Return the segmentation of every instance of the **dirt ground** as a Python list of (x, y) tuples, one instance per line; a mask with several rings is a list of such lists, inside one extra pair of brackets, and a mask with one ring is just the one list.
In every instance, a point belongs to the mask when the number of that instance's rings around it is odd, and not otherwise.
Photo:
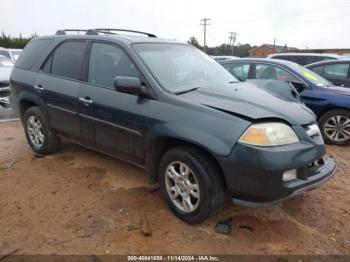
[[(350, 254), (350, 147), (327, 147), (328, 152), (337, 158), (338, 170), (336, 176), (320, 189), (309, 192), (274, 208), (257, 210), (235, 206), (228, 200), (224, 211), (204, 223), (194, 226), (184, 223), (171, 214), (162, 199), (157, 186), (150, 186), (142, 169), (81, 147), (65, 141), (62, 150), (50, 156), (40, 157), (34, 155), (26, 142), (22, 128), (19, 122), (0, 123), (0, 255), (18, 249), (17, 254), (133, 254), (221, 254)], [(217, 221), (233, 216), (233, 233), (228, 236), (214, 233), (214, 228)], [(139, 228), (147, 219), (153, 236), (144, 236)]]

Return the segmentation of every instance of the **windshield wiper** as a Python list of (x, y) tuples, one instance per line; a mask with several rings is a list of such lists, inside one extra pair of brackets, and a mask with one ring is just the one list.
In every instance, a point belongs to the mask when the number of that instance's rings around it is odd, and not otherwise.
[(177, 92), (174, 94), (179, 95), (183, 94), (194, 91), (200, 88), (201, 87), (196, 87), (182, 91)]

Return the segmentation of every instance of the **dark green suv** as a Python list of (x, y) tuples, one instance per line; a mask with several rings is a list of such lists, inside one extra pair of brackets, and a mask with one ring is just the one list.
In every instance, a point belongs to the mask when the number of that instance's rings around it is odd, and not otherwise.
[[(211, 58), (191, 45), (157, 38), (151, 34), (127, 30), (105, 29), (92, 29), (83, 34), (67, 34), (68, 30), (60, 31), (55, 35), (36, 38), (27, 45), (17, 62), (11, 76), (11, 105), (21, 117), (28, 141), (34, 152), (41, 154), (52, 153), (58, 149), (61, 137), (66, 137), (83, 145), (132, 162), (144, 168), (151, 182), (159, 182), (164, 196), (175, 215), (188, 222), (200, 222), (214, 214), (223, 207), (224, 195), (228, 194), (235, 203), (253, 207), (262, 207), (276, 204), (293, 196), (318, 187), (334, 174), (336, 166), (335, 161), (325, 155), (325, 147), (314, 114), (299, 101), (290, 99), (291, 95), (285, 96), (259, 88), (253, 84), (241, 83)], [(119, 34), (123, 31), (138, 34), (134, 36)]]

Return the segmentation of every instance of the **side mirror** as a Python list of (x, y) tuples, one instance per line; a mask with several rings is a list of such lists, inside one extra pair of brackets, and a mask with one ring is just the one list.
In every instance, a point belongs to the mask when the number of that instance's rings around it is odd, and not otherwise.
[(136, 95), (140, 95), (144, 93), (144, 91), (145, 87), (142, 84), (139, 78), (135, 77), (128, 77), (118, 76), (114, 78), (114, 86), (115, 90), (121, 93), (124, 93)]

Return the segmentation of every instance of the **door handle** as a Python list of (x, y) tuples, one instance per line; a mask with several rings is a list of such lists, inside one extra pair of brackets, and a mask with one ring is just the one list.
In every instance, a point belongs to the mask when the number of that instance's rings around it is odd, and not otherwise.
[(33, 88), (38, 91), (42, 91), (45, 89), (41, 86), (43, 85), (34, 85)]
[(93, 101), (88, 97), (83, 98), (85, 97), (79, 97), (79, 101), (85, 104), (85, 105), (89, 105), (93, 103)]

